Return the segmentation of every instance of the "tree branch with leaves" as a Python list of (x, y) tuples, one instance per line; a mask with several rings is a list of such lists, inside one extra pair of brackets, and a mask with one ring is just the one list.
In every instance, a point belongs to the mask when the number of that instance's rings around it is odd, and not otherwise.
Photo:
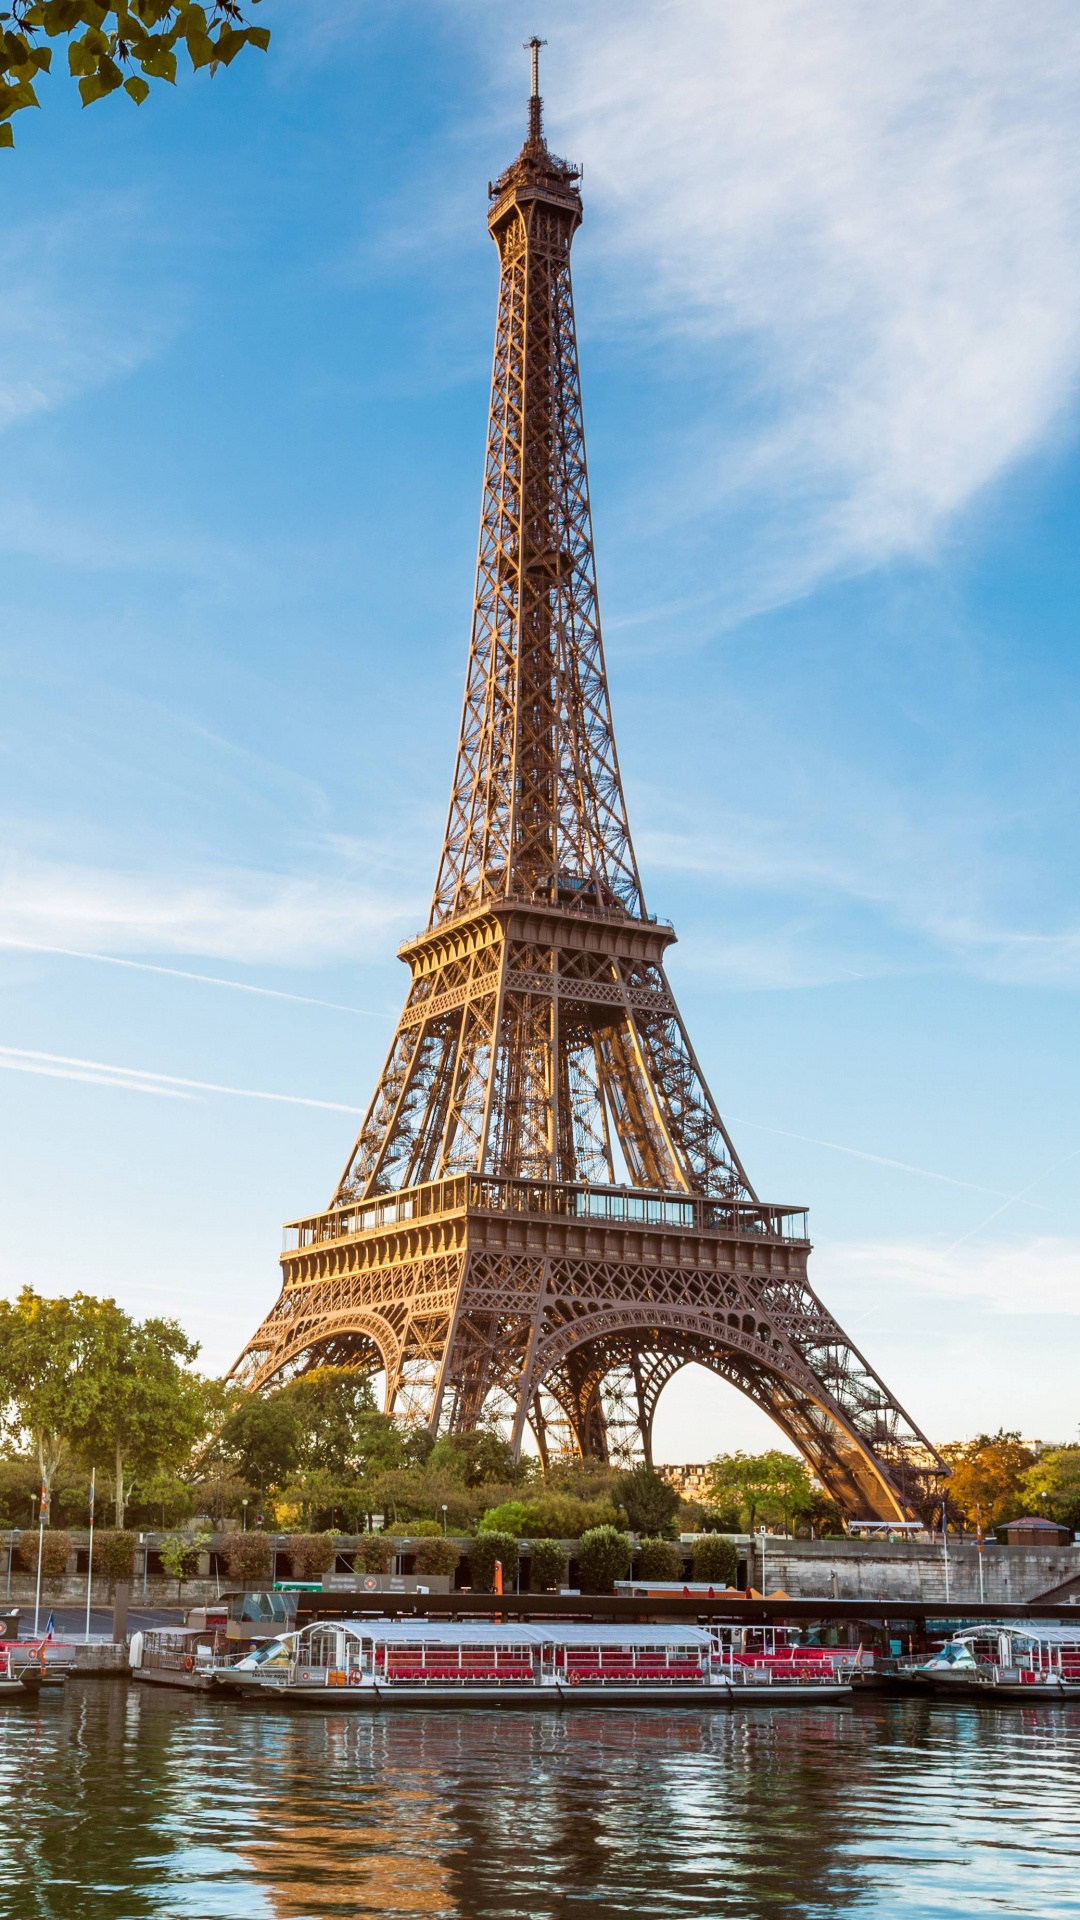
[[(120, 89), (138, 106), (150, 95), (152, 81), (176, 83), (179, 58), (185, 53), (194, 72), (207, 66), (211, 74), (230, 64), (246, 45), (265, 50), (270, 42), (270, 30), (249, 24), (238, 0), (213, 0), (209, 7), (180, 0), (118, 0), (111, 6), (96, 0), (12, 0), (9, 9), (0, 12), (0, 147), (14, 146), (13, 119), (17, 112), (40, 105), (35, 86), (52, 66), (51, 40), (66, 39), (69, 73), (76, 80), (84, 108)], [(247, 5), (259, 5), (261, 0), (244, 0)]]

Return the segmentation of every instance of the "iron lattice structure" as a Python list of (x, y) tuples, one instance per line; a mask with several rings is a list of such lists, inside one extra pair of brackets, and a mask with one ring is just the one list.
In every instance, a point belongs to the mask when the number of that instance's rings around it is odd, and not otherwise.
[(427, 929), (400, 949), (413, 978), (380, 1082), (328, 1210), (287, 1227), (281, 1296), (233, 1369), (250, 1386), (266, 1386), (316, 1364), (342, 1364), (385, 1376), (386, 1410), (442, 1433), (496, 1424), (520, 1447), (528, 1424), (545, 1459), (566, 1452), (628, 1463), (651, 1456), (651, 1424), (660, 1392), (678, 1369), (695, 1361), (730, 1381), (769, 1412), (847, 1512), (886, 1519), (913, 1514), (924, 1475), (942, 1463), (808, 1284), (805, 1210), (758, 1201), (709, 1091), (669, 987), (663, 962), (674, 931), (647, 913), (631, 840), (612, 727), (599, 621), (570, 268), (571, 243), (583, 215), (576, 171), (547, 150), (535, 77), (527, 140), (517, 160), (490, 189), (489, 221), (501, 268), (473, 625), (458, 753), (442, 855)]

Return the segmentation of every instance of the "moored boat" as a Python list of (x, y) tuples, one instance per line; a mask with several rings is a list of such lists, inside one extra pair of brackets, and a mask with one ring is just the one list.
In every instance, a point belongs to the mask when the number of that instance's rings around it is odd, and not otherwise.
[(709, 1706), (845, 1697), (851, 1683), (809, 1670), (790, 1673), (745, 1664), (715, 1630), (680, 1624), (607, 1625), (564, 1623), (435, 1622), (428, 1620), (321, 1620), (264, 1646), (229, 1667), (214, 1667), (212, 1684), (250, 1698), (343, 1707), (434, 1706), (694, 1704)]
[(975, 1700), (1018, 1700), (1027, 1705), (1080, 1699), (1080, 1624), (1006, 1622), (998, 1624), (987, 1623), (952, 1636), (932, 1659), (908, 1668), (907, 1676), (914, 1685), (938, 1694)]

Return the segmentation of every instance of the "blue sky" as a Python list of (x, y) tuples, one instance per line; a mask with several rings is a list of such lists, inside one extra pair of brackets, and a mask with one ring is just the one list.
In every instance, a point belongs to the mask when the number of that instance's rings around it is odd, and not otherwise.
[[(546, 35), (544, 86), (551, 144), (584, 164), (586, 208), (574, 268), (602, 599), (619, 749), (650, 907), (677, 924), (670, 977), (758, 1192), (811, 1206), (815, 1283), (915, 1418), (940, 1440), (1003, 1424), (1042, 1438), (1076, 1438), (1080, 1321), (1077, 830), (1080, 171), (1074, 124), (1080, 29), (1072, 8), (914, 6), (891, 18), (834, 4), (404, 4), (263, 0), (273, 48), (135, 109), (114, 99), (83, 114), (56, 84), (7, 156), (0, 252), (0, 809), (0, 1100), (5, 1228), (0, 1285), (113, 1292), (134, 1310), (175, 1312), (223, 1369), (274, 1298), (281, 1221), (329, 1198), (405, 990), (396, 944), (426, 918), (451, 774), (467, 638), (496, 276), (484, 187), (521, 144), (529, 32)], [(660, 1407), (660, 1452), (686, 1460), (772, 1435), (740, 1397), (696, 1375)]]

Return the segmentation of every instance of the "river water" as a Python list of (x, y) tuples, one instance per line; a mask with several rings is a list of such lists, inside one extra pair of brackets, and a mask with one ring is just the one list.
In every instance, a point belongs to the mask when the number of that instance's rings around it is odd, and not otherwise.
[(979, 1708), (877, 1697), (846, 1705), (720, 1710), (305, 1713), (90, 1678), (39, 1702), (0, 1707), (0, 1914), (7, 1920), (321, 1920), (324, 1915), (519, 1920), (779, 1916), (919, 1920), (1080, 1915), (1080, 1708)]

